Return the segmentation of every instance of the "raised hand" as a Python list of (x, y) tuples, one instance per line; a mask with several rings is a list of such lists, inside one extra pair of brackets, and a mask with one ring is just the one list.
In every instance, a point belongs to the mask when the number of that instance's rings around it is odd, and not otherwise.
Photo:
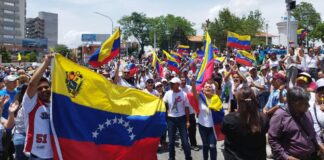
[(19, 102), (17, 101), (16, 100), (13, 104), (12, 102), (8, 110), (10, 112), (8, 113), (13, 113), (17, 110), (19, 106)]

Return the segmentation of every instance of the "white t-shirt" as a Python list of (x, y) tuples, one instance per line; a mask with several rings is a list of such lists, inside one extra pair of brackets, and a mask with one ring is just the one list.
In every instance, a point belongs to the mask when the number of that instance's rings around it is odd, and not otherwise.
[[(257, 75), (255, 79), (254, 80), (251, 76), (247, 77), (247, 82), (249, 87), (252, 82), (257, 85), (261, 86), (265, 86), (265, 82), (263, 77), (262, 79), (261, 77)], [(255, 96), (258, 96), (261, 92), (259, 91), (261, 90), (256, 87), (252, 87), (253, 92), (254, 90)]]
[(163, 99), (168, 105), (168, 116), (171, 117), (180, 117), (185, 115), (185, 108), (190, 106), (188, 99), (185, 92), (181, 90), (178, 92), (177, 93), (172, 91), (173, 90), (170, 90), (166, 92)]
[(146, 89), (143, 90), (143, 91), (152, 95), (159, 97), (159, 94), (157, 90), (153, 89), (152, 92), (151, 92)]
[(317, 63), (317, 57), (315, 56), (310, 57), (309, 55), (305, 55), (305, 65), (307, 69), (307, 70), (311, 68), (318, 68)]
[(27, 94), (25, 94), (22, 102), (23, 116), (25, 121), (26, 135), (25, 143), (24, 152), (29, 152), (35, 155), (40, 158), (46, 159), (54, 157), (53, 156), (53, 152), (51, 144), (50, 131), (50, 104), (42, 104), (39, 102), (37, 94), (33, 97), (29, 98)]
[(288, 69), (292, 67), (297, 67), (297, 63), (296, 65), (297, 59), (297, 55), (293, 55), (295, 56), (289, 56), (291, 57), (287, 58), (285, 62), (286, 62), (286, 68)]
[(206, 127), (213, 127), (213, 120), (211, 111), (207, 106), (201, 99), (200, 97), (199, 100), (199, 109), (200, 111), (198, 117), (198, 123), (203, 126)]

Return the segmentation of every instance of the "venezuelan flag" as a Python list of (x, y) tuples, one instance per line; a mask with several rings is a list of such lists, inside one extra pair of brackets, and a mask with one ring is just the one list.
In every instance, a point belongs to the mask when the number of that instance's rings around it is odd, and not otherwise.
[(256, 60), (254, 56), (250, 53), (246, 51), (242, 50), (238, 50), (238, 52), (236, 56), (235, 61), (240, 64), (247, 66), (252, 66), (253, 64)]
[(226, 57), (223, 56), (221, 57), (214, 56), (215, 63), (223, 63), (225, 61)]
[(97, 68), (105, 64), (114, 58), (119, 54), (120, 50), (120, 29), (117, 29), (112, 36), (107, 39), (91, 56), (88, 63), (92, 66)]
[(138, 71), (138, 70), (137, 66), (133, 63), (132, 62), (127, 65), (129, 66), (127, 66), (130, 72), (131, 73), (129, 73), (132, 78)]
[(161, 79), (162, 77), (163, 79), (164, 74), (163, 76), (163, 69), (161, 65), (160, 61), (157, 56), (155, 52), (151, 53), (153, 54), (153, 57), (152, 66), (157, 72)]
[(227, 45), (227, 46), (232, 47), (239, 48), (237, 49), (250, 50), (251, 48), (250, 44), (251, 42), (251, 36), (247, 35), (242, 36), (233, 32), (228, 32)]
[(176, 72), (177, 73), (179, 73), (179, 65), (176, 59), (169, 54), (169, 53), (164, 50), (163, 49), (163, 53), (166, 55), (167, 59), (167, 65), (169, 69)]
[(184, 53), (188, 54), (189, 52), (190, 47), (186, 45), (179, 45), (178, 48), (178, 53), (184, 54)]
[(17, 59), (17, 61), (21, 61), (21, 56), (20, 52), (18, 52)]
[(153, 160), (158, 158), (156, 154), (159, 142), (159, 138), (166, 129), (165, 110), (164, 102), (160, 99), (156, 97), (138, 90), (115, 85), (107, 80), (102, 76), (59, 55), (56, 55), (53, 68), (52, 87), (52, 100), (51, 121), (54, 143), (54, 151), (55, 159), (90, 159), (101, 160), (105, 159), (112, 160)]
[(172, 51), (171, 51), (170, 55), (174, 58), (175, 58), (178, 63), (181, 63), (182, 55), (176, 52)]
[[(201, 92), (199, 94), (199, 97), (206, 106), (208, 106), (209, 110), (212, 115), (213, 122), (214, 128), (214, 134), (216, 138), (216, 140), (221, 141), (225, 139), (225, 135), (222, 133), (221, 128), (221, 124), (223, 120), (225, 113), (222, 104), (222, 102), (218, 96), (219, 95), (213, 95), (209, 103), (206, 96)], [(197, 114), (201, 113), (199, 108), (198, 103), (195, 98), (194, 99), (193, 93), (188, 93), (187, 96), (189, 100), (189, 102)]]
[(305, 29), (298, 29), (297, 32), (297, 37), (300, 39), (304, 39), (307, 34), (307, 30)]
[(206, 42), (204, 48), (204, 58), (201, 66), (198, 73), (196, 81), (197, 86), (197, 90), (199, 90), (201, 89), (203, 84), (212, 77), (212, 75), (214, 67), (214, 59), (213, 48), (211, 43), (211, 39), (207, 31), (206, 34)]

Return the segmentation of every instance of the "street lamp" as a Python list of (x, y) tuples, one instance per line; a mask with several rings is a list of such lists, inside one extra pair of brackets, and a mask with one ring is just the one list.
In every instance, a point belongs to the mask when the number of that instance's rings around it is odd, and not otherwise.
[(112, 29), (110, 30), (112, 30), (111, 35), (113, 34), (113, 25), (114, 27), (112, 18), (107, 15), (97, 12), (94, 12), (94, 13), (102, 16), (109, 19), (111, 21), (112, 25)]

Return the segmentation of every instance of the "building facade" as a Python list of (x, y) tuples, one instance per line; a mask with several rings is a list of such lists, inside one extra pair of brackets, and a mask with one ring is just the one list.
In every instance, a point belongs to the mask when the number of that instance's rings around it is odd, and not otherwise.
[(44, 12), (39, 12), (39, 16), (38, 17), (43, 20), (44, 20), (44, 38), (47, 38), (48, 40), (48, 47), (55, 47), (57, 45), (58, 41), (58, 14), (54, 13)]
[(21, 42), (25, 35), (25, 31), (26, 9), (26, 0), (0, 0), (0, 46), (4, 46), (9, 49), (17, 50), (21, 44)]
[(57, 45), (58, 41), (58, 14), (46, 12), (39, 12), (39, 13), (38, 17), (34, 18), (28, 18), (26, 24), (26, 38), (35, 39), (47, 39), (48, 43), (48, 47), (54, 47)]

